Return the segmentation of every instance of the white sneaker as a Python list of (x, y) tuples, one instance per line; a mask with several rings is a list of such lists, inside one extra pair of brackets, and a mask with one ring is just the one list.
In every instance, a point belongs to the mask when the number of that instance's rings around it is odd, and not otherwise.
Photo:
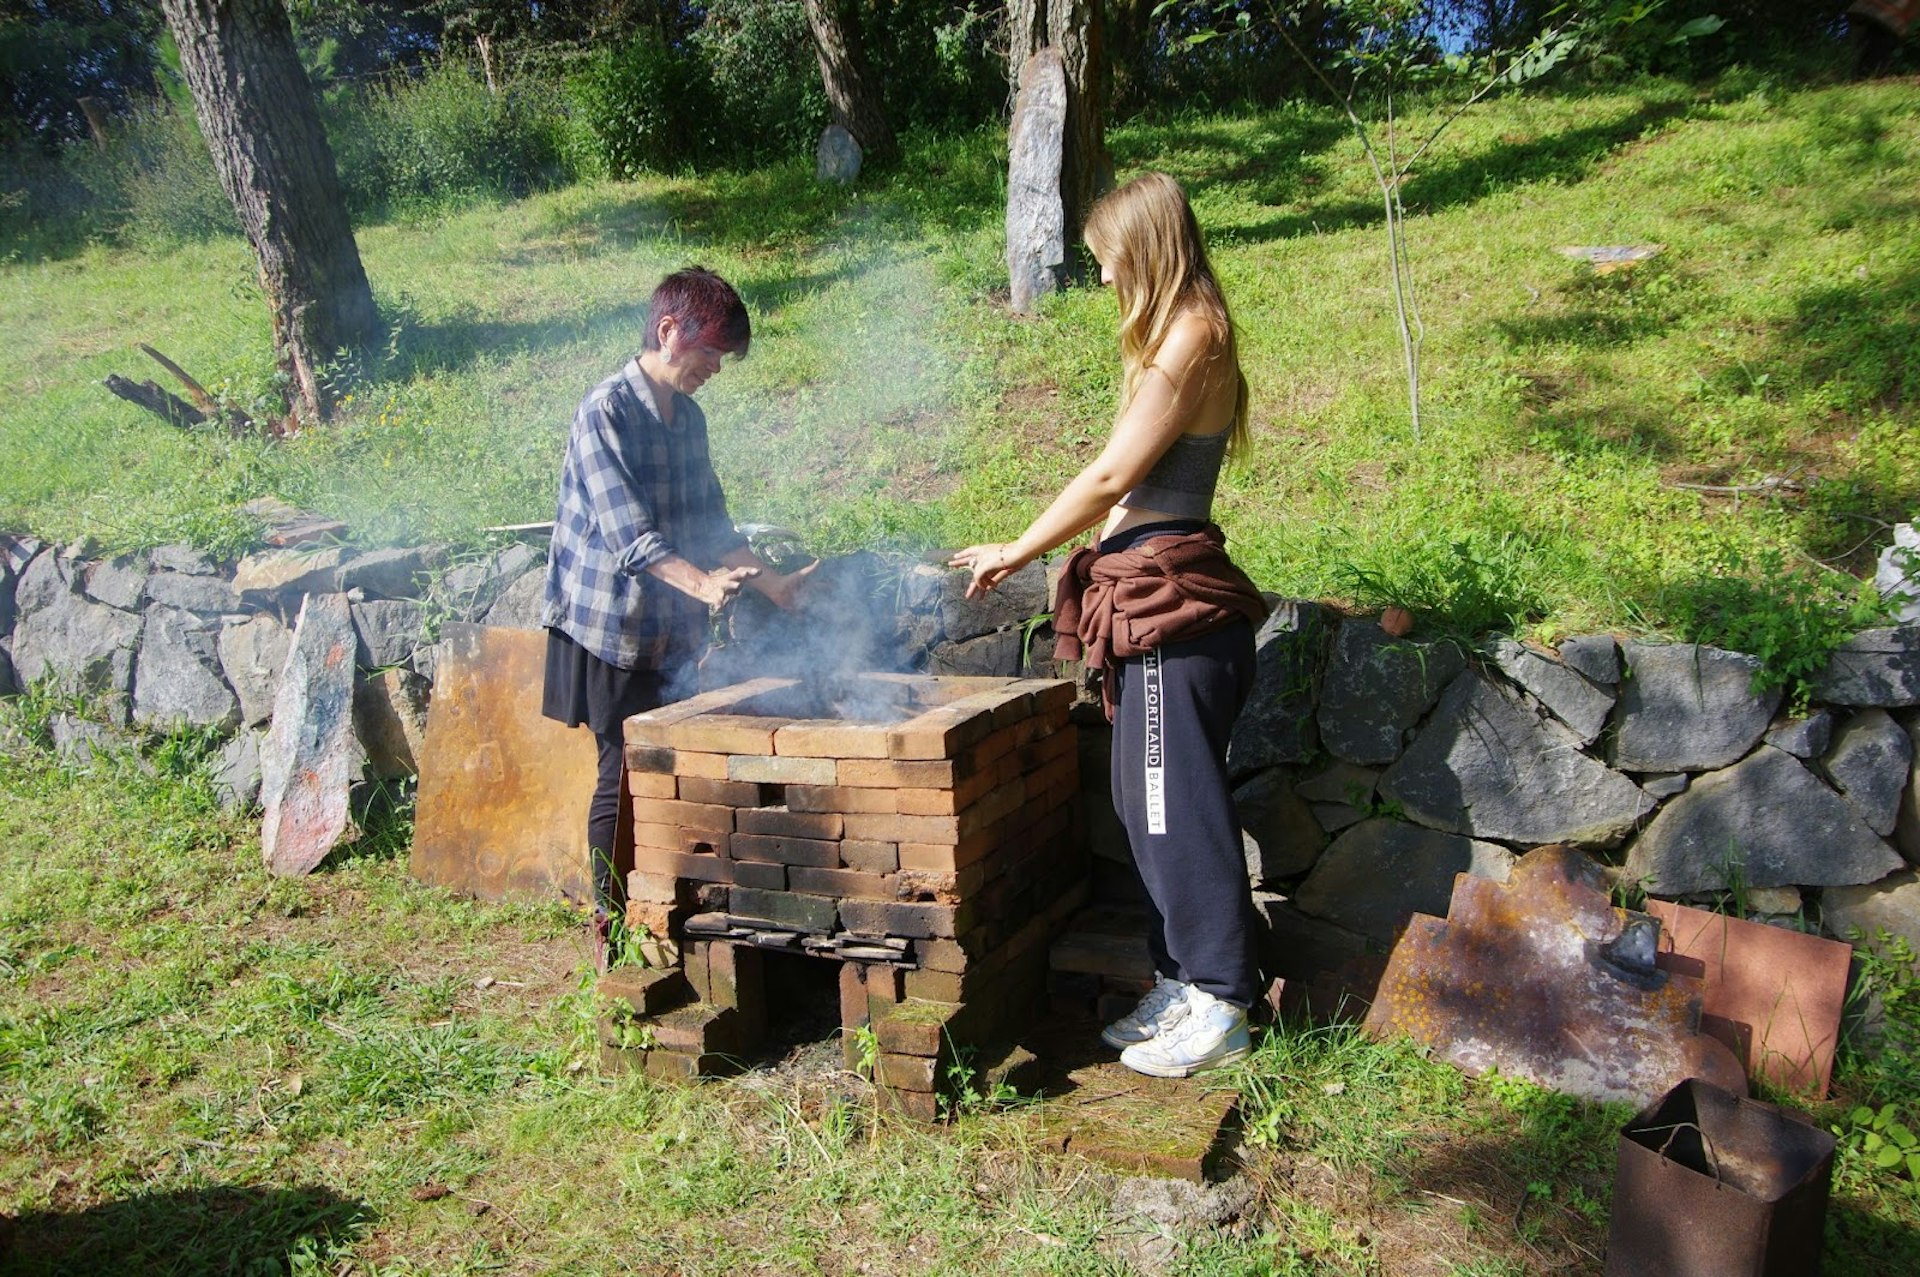
[(1152, 1076), (1182, 1079), (1202, 1070), (1238, 1061), (1249, 1054), (1250, 1044), (1246, 1010), (1189, 986), (1184, 1000), (1185, 1012), (1179, 1021), (1151, 1039), (1126, 1047), (1119, 1061), (1131, 1070)]
[(1165, 1032), (1186, 1016), (1188, 985), (1157, 973), (1153, 987), (1141, 1000), (1132, 1012), (1104, 1028), (1101, 1034), (1102, 1040), (1109, 1046), (1120, 1049), (1148, 1041)]

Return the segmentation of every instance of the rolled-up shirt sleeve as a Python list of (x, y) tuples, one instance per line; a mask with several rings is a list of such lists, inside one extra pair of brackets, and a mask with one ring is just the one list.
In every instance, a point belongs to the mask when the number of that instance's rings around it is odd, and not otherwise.
[(575, 423), (582, 485), (589, 509), (601, 539), (620, 571), (633, 574), (677, 552), (676, 548), (658, 529), (656, 517), (647, 498), (644, 477), (635, 473), (619, 442), (617, 425), (606, 399), (582, 405)]

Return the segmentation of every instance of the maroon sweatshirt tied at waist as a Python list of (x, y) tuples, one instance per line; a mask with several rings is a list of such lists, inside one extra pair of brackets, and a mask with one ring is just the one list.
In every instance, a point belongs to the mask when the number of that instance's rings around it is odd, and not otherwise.
[[(1211, 522), (1199, 531), (1150, 538), (1128, 549), (1104, 553), (1093, 547), (1082, 547), (1067, 559), (1055, 597), (1056, 660), (1084, 660), (1089, 669), (1106, 669), (1110, 664), (1167, 644), (1202, 637), (1244, 617), (1258, 627), (1270, 610), (1251, 579), (1228, 558), (1222, 529)], [(1103, 680), (1103, 704), (1110, 722), (1114, 713), (1111, 678)]]

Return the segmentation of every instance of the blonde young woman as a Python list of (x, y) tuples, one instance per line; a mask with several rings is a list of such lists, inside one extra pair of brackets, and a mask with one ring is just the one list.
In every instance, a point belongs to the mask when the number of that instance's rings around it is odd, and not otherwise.
[(1250, 896), (1225, 767), (1226, 744), (1254, 672), (1254, 631), (1267, 610), (1255, 587), (1225, 556), (1223, 534), (1210, 520), (1213, 491), (1225, 456), (1248, 445), (1247, 386), (1238, 361), (1233, 324), (1184, 192), (1171, 177), (1149, 172), (1105, 196), (1089, 215), (1084, 238), (1119, 300), (1123, 385), (1120, 411), (1108, 443), (1014, 542), (968, 546), (950, 561), (972, 572), (969, 595), (994, 588), (1011, 573), (1100, 523), (1098, 544), (1075, 552), (1063, 577), (1054, 620), (1065, 653), (1104, 671), (1103, 694), (1114, 729), (1111, 788), (1150, 900), (1149, 943), (1157, 971), (1155, 984), (1132, 1013), (1107, 1026), (1102, 1036), (1136, 1072), (1175, 1078), (1238, 1059), (1248, 1052), (1247, 1010), (1256, 996)]

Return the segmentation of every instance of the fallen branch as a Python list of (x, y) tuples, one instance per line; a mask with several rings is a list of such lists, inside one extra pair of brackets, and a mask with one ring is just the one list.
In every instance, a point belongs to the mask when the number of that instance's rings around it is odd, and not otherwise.
[(1701, 484), (1678, 481), (1668, 481), (1664, 486), (1671, 488), (1699, 492), (1711, 495), (1728, 495), (1737, 497), (1743, 495), (1787, 492), (1798, 493), (1804, 490), (1803, 485), (1792, 476), (1769, 475), (1753, 483), (1734, 485), (1717, 485)]

